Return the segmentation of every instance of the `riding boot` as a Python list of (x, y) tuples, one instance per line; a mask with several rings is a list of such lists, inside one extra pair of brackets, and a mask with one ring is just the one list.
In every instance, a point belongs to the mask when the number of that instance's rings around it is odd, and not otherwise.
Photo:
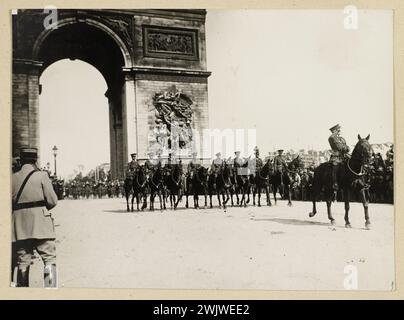
[(56, 288), (57, 286), (57, 271), (56, 266), (55, 264), (51, 264), (49, 265), (45, 265), (44, 270), (44, 287), (47, 288)]
[(333, 196), (334, 197), (333, 201), (335, 201), (337, 200), (338, 184), (337, 176), (338, 168), (338, 164), (333, 164), (332, 168), (332, 172), (333, 188), (334, 191)]
[(19, 267), (17, 270), (17, 282), (16, 286), (19, 287), (29, 287), (29, 273), (30, 267), (28, 266), (25, 270), (21, 270)]

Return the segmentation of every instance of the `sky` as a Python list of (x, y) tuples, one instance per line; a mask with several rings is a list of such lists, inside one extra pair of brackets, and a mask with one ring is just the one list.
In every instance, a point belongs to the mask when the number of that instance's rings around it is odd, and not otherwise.
[[(364, 136), (371, 134), (370, 143), (393, 142), (393, 62), (392, 11), (359, 11), (358, 29), (344, 29), (344, 14), (342, 10), (327, 11), (257, 10), (208, 10), (206, 24), (207, 67), (212, 73), (208, 82), (210, 128), (256, 129), (257, 135), (256, 139), (262, 153), (279, 149), (328, 149), (329, 128), (337, 123), (342, 125), (342, 132), (349, 145), (355, 144), (358, 134)], [(107, 100), (104, 96), (106, 84), (100, 73), (93, 67), (81, 61), (62, 60), (48, 67), (41, 77), (42, 91), (40, 98), (40, 112), (41, 166), (49, 161), (53, 169), (52, 146), (58, 146), (58, 174), (66, 177), (83, 165), (86, 172), (101, 163), (109, 162), (109, 128)]]

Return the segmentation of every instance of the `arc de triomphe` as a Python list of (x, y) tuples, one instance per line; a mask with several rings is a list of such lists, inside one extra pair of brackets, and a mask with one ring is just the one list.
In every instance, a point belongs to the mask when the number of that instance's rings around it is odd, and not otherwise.
[(122, 177), (130, 153), (137, 152), (140, 158), (145, 158), (150, 144), (150, 134), (158, 123), (167, 118), (168, 114), (156, 109), (156, 95), (160, 94), (160, 102), (167, 98), (163, 93), (182, 98), (174, 103), (190, 101), (192, 112), (187, 113), (186, 125), (191, 129), (201, 131), (208, 126), (208, 94), (207, 79), (210, 74), (206, 68), (205, 24), (206, 10), (57, 10), (57, 23), (51, 27), (44, 27), (44, 20), (48, 14), (42, 10), (19, 10), (13, 14), (12, 152), (15, 157), (22, 146), (40, 147), (39, 124), (39, 96), (41, 92), (40, 77), (44, 70), (56, 61), (67, 58), (83, 60), (98, 69), (105, 78), (108, 88), (106, 95), (109, 105), (109, 118), (111, 173), (113, 177)]

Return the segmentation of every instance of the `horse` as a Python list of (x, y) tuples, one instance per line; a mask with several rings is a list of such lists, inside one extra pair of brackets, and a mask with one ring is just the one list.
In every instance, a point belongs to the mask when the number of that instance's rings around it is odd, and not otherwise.
[[(133, 206), (134, 196), (133, 194), (132, 198), (131, 202), (132, 206), (130, 210), (129, 203), (129, 198), (131, 194), (132, 193), (133, 193), (133, 177), (134, 173), (132, 172), (127, 172), (124, 182), (124, 189), (127, 206), (127, 212), (133, 211)], [(97, 188), (95, 192), (96, 194), (98, 193), (99, 195), (99, 184), (96, 184)]]
[(133, 208), (134, 198), (136, 198), (137, 210), (138, 212), (139, 210), (139, 205), (143, 198), (143, 204), (141, 208), (142, 212), (147, 206), (147, 191), (146, 193), (147, 185), (147, 177), (144, 166), (138, 165), (135, 170), (132, 182), (133, 183), (133, 187), (132, 208), (132, 212), (134, 211)]
[[(189, 177), (189, 183), (188, 187), (189, 187), (187, 194), (193, 192), (194, 206), (195, 209), (199, 208), (199, 195), (201, 194), (205, 196), (204, 208), (208, 207), (207, 206), (208, 183), (208, 169), (202, 166), (200, 166), (195, 169), (194, 170), (192, 177)], [(187, 200), (186, 207), (188, 207), (188, 197)]]
[(150, 210), (153, 211), (154, 209), (154, 200), (156, 195), (158, 195), (160, 203), (160, 210), (166, 209), (166, 206), (163, 193), (164, 193), (164, 181), (163, 170), (160, 163), (151, 171), (151, 176), (149, 180), (150, 196)]
[(213, 208), (212, 203), (212, 198), (214, 194), (217, 194), (217, 186), (216, 181), (217, 183), (217, 177), (218, 173), (215, 171), (213, 170), (212, 169), (208, 175), (208, 180), (207, 182), (208, 186), (208, 190), (210, 202), (210, 208)]
[[(372, 148), (369, 142), (370, 134), (365, 139), (358, 135), (358, 141), (355, 146), (351, 156), (338, 165), (337, 178), (339, 189), (342, 189), (345, 206), (345, 214), (344, 219), (346, 228), (352, 228), (349, 220), (350, 198), (351, 191), (359, 191), (364, 210), (365, 220), (365, 228), (370, 230), (370, 221), (368, 209), (369, 200), (367, 196), (365, 178), (364, 167), (369, 165), (373, 152)], [(317, 213), (316, 204), (317, 197), (323, 190), (327, 208), (328, 218), (333, 226), (335, 224), (335, 220), (332, 215), (331, 210), (331, 205), (334, 198), (334, 194), (332, 176), (332, 163), (323, 163), (316, 168), (314, 173), (312, 198), (313, 208), (308, 217), (312, 217)]]
[(182, 167), (178, 164), (171, 164), (169, 169), (166, 172), (164, 180), (164, 183), (167, 188), (171, 207), (172, 209), (174, 204), (174, 210), (177, 208), (178, 204), (182, 197)]
[[(232, 176), (232, 172), (231, 168), (225, 160), (224, 163), (220, 168), (218, 173), (216, 177), (216, 188), (217, 196), (219, 204), (219, 208), (221, 208), (222, 204), (223, 203), (223, 209), (226, 210), (226, 205), (229, 199), (230, 199), (229, 192), (233, 186), (231, 180)], [(222, 195), (223, 202), (220, 199), (220, 195)]]
[[(237, 196), (237, 204), (241, 207), (242, 207), (244, 203), (244, 207), (246, 207), (250, 200), (250, 178), (248, 174), (248, 167), (249, 163), (250, 162), (246, 161), (240, 166), (242, 167), (233, 167), (233, 179), (234, 183), (233, 184), (235, 188), (235, 192)], [(241, 193), (242, 197), (240, 203), (239, 200), (238, 193)], [(232, 199), (233, 194), (231, 194), (231, 202), (233, 206), (233, 197)], [(245, 197), (246, 193), (248, 197), (246, 201)], [(232, 188), (229, 188), (230, 192), (231, 192)]]
[(298, 156), (290, 162), (288, 166), (281, 171), (277, 171), (273, 176), (271, 180), (273, 188), (273, 193), (275, 204), (276, 206), (277, 202), (276, 194), (279, 190), (279, 192), (283, 198), (288, 200), (288, 206), (292, 206), (291, 195), (291, 187), (296, 187), (297, 185), (295, 184), (296, 180), (295, 178), (296, 170), (301, 167), (303, 162), (300, 158), (300, 156)]
[(299, 171), (304, 169), (304, 163), (300, 157), (300, 155), (299, 155), (293, 159), (289, 164), (287, 167), (286, 172), (285, 172), (288, 177), (289, 178), (285, 180), (288, 182), (285, 186), (285, 196), (287, 197), (289, 206), (292, 206), (292, 194), (296, 195), (295, 194), (296, 188), (300, 187), (301, 179), (300, 174), (299, 176)]
[(273, 167), (270, 159), (269, 158), (261, 168), (255, 168), (255, 174), (251, 176), (251, 181), (253, 186), (252, 191), (253, 189), (253, 203), (254, 207), (256, 203), (255, 201), (255, 197), (258, 193), (258, 206), (261, 207), (261, 194), (262, 190), (265, 190), (266, 196), (267, 205), (272, 206), (270, 198), (270, 178), (273, 174)]

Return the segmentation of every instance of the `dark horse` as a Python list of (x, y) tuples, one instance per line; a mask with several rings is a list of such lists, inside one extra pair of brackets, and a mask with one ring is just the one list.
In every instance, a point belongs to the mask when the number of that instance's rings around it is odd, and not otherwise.
[(168, 169), (166, 173), (164, 181), (165, 185), (167, 188), (169, 196), (171, 208), (175, 207), (174, 208), (174, 210), (177, 208), (178, 204), (181, 199), (182, 195), (182, 167), (178, 164), (171, 164)]
[[(219, 204), (220, 209), (223, 203), (223, 209), (227, 210), (226, 209), (226, 205), (228, 201), (230, 198), (229, 193), (232, 187), (233, 187), (232, 182), (232, 170), (231, 168), (225, 160), (224, 163), (220, 168), (218, 173), (216, 177), (216, 188), (217, 196)], [(222, 199), (223, 201), (221, 203), (220, 195), (222, 195)], [(210, 195), (210, 199), (211, 201), (211, 197)]]
[[(363, 168), (369, 164), (373, 153), (369, 140), (370, 135), (363, 139), (359, 134), (358, 137), (358, 141), (354, 149), (350, 158), (339, 164), (338, 169), (337, 178), (339, 187), (343, 192), (343, 196), (345, 204), (345, 226), (350, 229), (351, 225), (348, 217), (349, 209), (350, 195), (352, 191), (358, 191), (360, 195), (363, 204), (365, 217), (365, 227), (370, 230), (370, 221), (368, 213), (368, 206), (369, 200), (367, 196), (367, 186), (365, 182), (365, 176)], [(321, 192), (323, 192), (327, 206), (328, 218), (333, 226), (335, 224), (335, 220), (332, 215), (331, 210), (331, 204), (334, 198), (334, 191), (332, 187), (332, 164), (328, 163), (324, 163), (315, 169), (313, 184), (313, 200), (313, 209), (309, 216), (312, 217), (317, 213), (316, 206), (316, 199)]]
[(186, 201), (186, 206), (188, 209), (188, 196), (193, 193), (194, 205), (194, 209), (199, 208), (199, 195), (204, 195), (205, 199), (204, 206), (206, 209), (207, 205), (208, 183), (208, 169), (202, 166), (201, 166), (194, 169), (192, 176), (187, 176)]
[(150, 210), (153, 211), (154, 209), (154, 200), (156, 196), (157, 195), (158, 195), (160, 203), (160, 210), (166, 209), (166, 207), (163, 194), (164, 192), (164, 181), (163, 170), (161, 166), (161, 163), (160, 163), (154, 167), (151, 172), (150, 179), (149, 177), (150, 199)]
[(147, 177), (144, 166), (139, 165), (135, 170), (134, 176), (133, 179), (133, 196), (131, 201), (132, 209), (133, 212), (133, 208), (134, 198), (136, 198), (137, 210), (138, 212), (139, 210), (139, 205), (142, 200), (143, 200), (143, 204), (140, 210), (144, 210), (147, 206)]
[(270, 198), (270, 179), (273, 174), (273, 167), (270, 159), (269, 158), (261, 168), (255, 168), (255, 175), (252, 176), (251, 179), (253, 187), (252, 189), (253, 193), (253, 205), (255, 205), (255, 195), (258, 194), (258, 206), (261, 206), (261, 196), (262, 190), (265, 190), (266, 196), (267, 205), (270, 206), (272, 205)]
[[(250, 199), (250, 178), (248, 174), (248, 166), (249, 162), (245, 161), (240, 167), (233, 167), (233, 177), (232, 182), (233, 180), (234, 189), (237, 199), (237, 204), (241, 207), (244, 203), (244, 208), (249, 203)], [(231, 202), (233, 206), (233, 193), (231, 192), (233, 188), (230, 188), (231, 198)], [(238, 193), (241, 193), (241, 200), (239, 201)], [(247, 195), (247, 201), (246, 198), (246, 193)]]
[(303, 162), (300, 158), (300, 156), (298, 156), (290, 162), (289, 165), (280, 172), (279, 171), (274, 174), (272, 179), (273, 192), (275, 204), (277, 203), (276, 193), (279, 192), (283, 198), (288, 200), (288, 205), (290, 206), (292, 205), (291, 196), (291, 188), (295, 183), (295, 179), (294, 177), (298, 168), (302, 167)]
[[(134, 199), (136, 196), (137, 206), (137, 211), (139, 211), (139, 203), (143, 198), (143, 204), (141, 209), (144, 210), (147, 204), (146, 193), (147, 176), (146, 175), (143, 167), (139, 165), (134, 171), (128, 173), (124, 181), (124, 186), (125, 194), (127, 205), (127, 211), (134, 211)], [(131, 192), (132, 194), (131, 203), (131, 207), (129, 207), (129, 199)]]
[[(133, 179), (134, 173), (132, 172), (126, 174), (126, 176), (124, 182), (124, 189), (127, 206), (127, 210), (129, 213), (132, 209), (133, 212), (133, 200), (134, 196), (132, 196), (132, 202), (131, 200), (132, 206), (132, 207), (130, 210), (129, 203), (129, 198), (131, 193), (133, 193)], [(98, 190), (98, 187), (97, 188)]]

